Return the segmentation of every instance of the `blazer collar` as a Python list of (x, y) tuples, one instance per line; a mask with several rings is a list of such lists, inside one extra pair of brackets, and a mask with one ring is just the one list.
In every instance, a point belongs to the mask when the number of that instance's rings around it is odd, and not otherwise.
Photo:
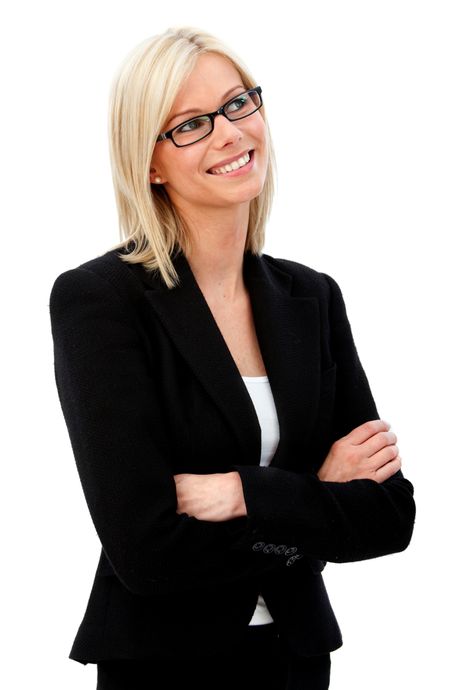
[[(280, 440), (270, 466), (289, 467), (294, 462), (298, 466), (300, 448), (306, 444), (314, 422), (319, 393), (320, 357), (319, 311), (317, 298), (293, 294), (293, 280), (292, 275), (275, 263), (277, 259), (245, 251), (243, 269), (244, 281), (249, 292), (257, 337), (273, 394), (280, 430)], [(181, 252), (172, 260), (180, 278), (180, 285), (169, 290), (162, 281), (143, 269), (141, 275), (146, 285), (145, 296), (178, 350), (228, 422), (237, 442), (238, 458), (229, 458), (236, 464), (259, 464), (261, 451), (261, 430), (251, 397), (218, 326), (191, 269), (186, 256)]]

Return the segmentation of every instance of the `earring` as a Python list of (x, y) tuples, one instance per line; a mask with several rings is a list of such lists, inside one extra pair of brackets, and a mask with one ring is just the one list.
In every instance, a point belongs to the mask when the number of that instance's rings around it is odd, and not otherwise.
[(161, 183), (161, 181), (162, 181), (160, 177), (158, 176), (159, 177), (155, 177), (155, 182), (157, 183)]

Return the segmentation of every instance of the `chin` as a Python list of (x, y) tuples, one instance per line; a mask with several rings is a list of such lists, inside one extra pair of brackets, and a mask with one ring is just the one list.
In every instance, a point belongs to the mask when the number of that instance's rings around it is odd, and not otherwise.
[(259, 186), (252, 185), (252, 188), (235, 192), (235, 194), (230, 194), (227, 198), (230, 203), (243, 204), (249, 202), (258, 197), (261, 193), (263, 186), (257, 185)]

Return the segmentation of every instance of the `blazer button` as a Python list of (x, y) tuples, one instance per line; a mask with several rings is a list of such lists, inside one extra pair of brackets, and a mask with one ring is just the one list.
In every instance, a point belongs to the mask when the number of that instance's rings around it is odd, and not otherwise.
[(257, 542), (253, 545), (252, 550), (254, 551), (258, 551), (262, 550), (265, 546), (265, 542)]
[(285, 555), (289, 556), (296, 553), (297, 551), (297, 547), (290, 547), (286, 550)]
[(292, 555), (288, 560), (286, 564), (286, 566), (290, 566), (294, 564), (297, 560), (301, 558), (303, 556), (297, 555)]
[(275, 545), (273, 544), (267, 544), (263, 550), (263, 552), (268, 554), (273, 552), (275, 548)]
[(281, 555), (286, 551), (287, 547), (286, 545), (279, 545), (275, 548), (275, 552), (277, 555)]

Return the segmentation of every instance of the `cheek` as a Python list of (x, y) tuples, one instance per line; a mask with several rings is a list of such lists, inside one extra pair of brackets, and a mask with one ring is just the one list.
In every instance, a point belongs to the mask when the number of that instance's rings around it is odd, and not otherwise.
[(256, 137), (257, 135), (259, 139), (266, 140), (267, 132), (266, 127), (266, 123), (258, 111), (257, 116), (252, 124), (254, 125), (254, 131)]
[(177, 148), (170, 142), (163, 142), (167, 145), (165, 151), (153, 156), (151, 167), (156, 169), (170, 180), (179, 179), (186, 179), (187, 174), (191, 175), (197, 164), (198, 167), (198, 156), (195, 151), (190, 151), (188, 146), (184, 151), (182, 148)]
[(261, 117), (260, 121), (255, 126), (253, 133), (254, 140), (259, 149), (260, 154), (266, 158), (268, 157), (268, 142), (266, 126), (264, 121)]
[(197, 150), (192, 146), (185, 149), (177, 149), (178, 156), (173, 159), (170, 166), (172, 177), (185, 179), (188, 177), (190, 178), (201, 170), (201, 164), (202, 158)]
[(267, 132), (264, 120), (260, 117), (260, 121), (256, 122), (252, 131), (251, 135), (255, 144), (259, 149), (260, 156), (267, 158), (268, 156), (268, 145)]

